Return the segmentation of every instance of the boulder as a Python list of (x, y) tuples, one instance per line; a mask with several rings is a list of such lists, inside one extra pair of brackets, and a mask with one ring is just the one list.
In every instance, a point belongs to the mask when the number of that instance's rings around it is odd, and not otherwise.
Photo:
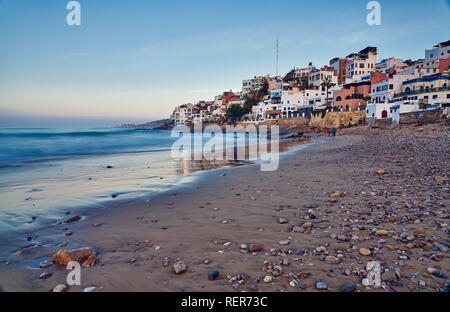
[(92, 265), (93, 258), (91, 256), (95, 257), (96, 253), (93, 249), (89, 247), (85, 247), (85, 248), (76, 249), (72, 250), (61, 250), (52, 255), (52, 261), (56, 264), (67, 265), (69, 262), (74, 261), (84, 264), (88, 259)]

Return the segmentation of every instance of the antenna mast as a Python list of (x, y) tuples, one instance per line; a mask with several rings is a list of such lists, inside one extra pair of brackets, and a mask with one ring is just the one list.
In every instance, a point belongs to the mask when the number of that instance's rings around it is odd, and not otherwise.
[(279, 51), (278, 38), (276, 41), (276, 76), (278, 76), (278, 63), (279, 55)]

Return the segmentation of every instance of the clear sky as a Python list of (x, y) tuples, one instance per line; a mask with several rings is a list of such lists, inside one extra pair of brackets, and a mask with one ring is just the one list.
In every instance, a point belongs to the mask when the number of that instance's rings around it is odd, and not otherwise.
[(327, 65), (331, 58), (356, 52), (369, 45), (379, 47), (379, 59), (392, 56), (408, 59), (424, 58), (424, 49), (450, 39), (450, 0), (381, 0), (381, 26), (367, 26), (367, 0), (313, 1), (291, 0), (207, 0), (157, 0), (81, 0), (81, 26), (66, 26), (67, 0), (0, 0), (0, 126), (60, 126), (113, 125), (120, 122), (145, 121), (168, 117), (176, 105), (201, 100), (209, 100), (227, 89), (240, 90), (242, 80), (256, 75), (275, 74), (275, 48), (277, 37), (279, 41), (279, 72), (284, 74), (292, 68), (306, 66), (310, 60), (317, 66)]

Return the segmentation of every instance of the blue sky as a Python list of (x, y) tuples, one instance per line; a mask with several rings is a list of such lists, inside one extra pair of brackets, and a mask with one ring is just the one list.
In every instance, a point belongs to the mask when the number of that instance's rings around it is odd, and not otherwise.
[(210, 1), (94, 0), (80, 0), (82, 26), (66, 26), (67, 0), (0, 0), (0, 126), (20, 126), (85, 125), (89, 124), (108, 125), (123, 122), (152, 120), (167, 117), (176, 105), (201, 100), (208, 100), (225, 90), (240, 90), (242, 80), (253, 76), (275, 73), (275, 43), (278, 37), (280, 50), (279, 73), (285, 73), (295, 66), (301, 67), (312, 61), (317, 67), (328, 63), (331, 58), (346, 55), (370, 45), (379, 47), (379, 57), (423, 58), (425, 49), (449, 39), (450, 21), (449, 1), (381, 0), (381, 26), (369, 26), (366, 22), (366, 0), (330, 1), (272, 0)]

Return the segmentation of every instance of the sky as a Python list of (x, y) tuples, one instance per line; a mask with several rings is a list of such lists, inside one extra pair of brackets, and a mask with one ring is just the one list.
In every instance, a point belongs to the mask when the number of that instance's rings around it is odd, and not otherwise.
[(0, 127), (107, 126), (128, 122), (144, 122), (168, 117), (177, 105), (212, 99), (221, 92), (229, 90), (240, 91), (242, 80), (256, 76), (276, 73), (276, 40), (279, 40), (279, 73), (284, 74), (294, 67), (304, 67), (311, 61), (316, 66), (323, 66), (335, 57), (343, 57), (371, 45), (378, 47), (380, 59), (394, 56), (405, 59), (423, 58), (425, 49), (450, 39), (450, 0), (381, 0), (381, 26), (369, 26), (366, 21), (368, 0), (314, 1), (290, 0), (163, 0), (79, 0), (81, 7), (81, 26), (68, 26), (66, 22), (68, 0), (0, 0)]

